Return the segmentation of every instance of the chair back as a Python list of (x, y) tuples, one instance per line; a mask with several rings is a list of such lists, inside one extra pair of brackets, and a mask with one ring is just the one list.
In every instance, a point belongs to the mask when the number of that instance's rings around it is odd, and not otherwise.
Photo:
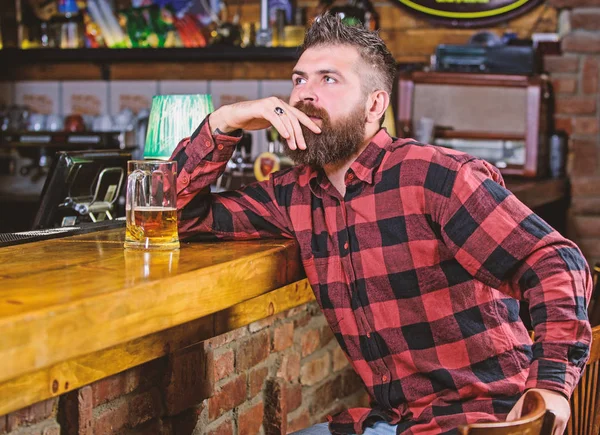
[(464, 435), (552, 435), (552, 430), (554, 423), (554, 414), (546, 410), (544, 399), (540, 394), (534, 391), (529, 391), (525, 395), (521, 417), (513, 421), (482, 423), (475, 423), (459, 427), (459, 434)]
[(596, 435), (600, 434), (600, 390), (599, 386), (600, 380), (600, 324), (592, 329), (592, 342), (589, 360), (581, 378), (570, 399), (571, 413), (571, 417), (567, 426), (566, 434), (571, 435)]

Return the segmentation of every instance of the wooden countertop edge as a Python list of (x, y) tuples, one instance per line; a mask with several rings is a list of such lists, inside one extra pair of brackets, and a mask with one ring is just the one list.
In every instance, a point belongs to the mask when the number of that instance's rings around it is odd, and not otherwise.
[(32, 372), (24, 374), (0, 383), (0, 416), (33, 404), (77, 389), (83, 386), (205, 340), (312, 301), (314, 297), (313, 291), (305, 278), (207, 316), (99, 351), (69, 359)]
[(77, 301), (5, 318), (0, 321), (3, 343), (0, 349), (0, 382), (77, 357), (114, 346), (212, 314), (296, 281), (304, 277), (297, 258), (296, 244), (282, 244), (249, 256), (245, 256), (219, 266), (205, 268), (110, 292)]

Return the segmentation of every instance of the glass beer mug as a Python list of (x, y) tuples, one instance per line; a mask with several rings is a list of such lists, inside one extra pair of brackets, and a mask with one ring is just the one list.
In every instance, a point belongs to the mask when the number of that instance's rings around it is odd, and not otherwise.
[(177, 163), (172, 161), (145, 160), (147, 161), (128, 161), (128, 177), (126, 199), (126, 225), (125, 248), (152, 249), (167, 250), (179, 248), (176, 201), (176, 179)]

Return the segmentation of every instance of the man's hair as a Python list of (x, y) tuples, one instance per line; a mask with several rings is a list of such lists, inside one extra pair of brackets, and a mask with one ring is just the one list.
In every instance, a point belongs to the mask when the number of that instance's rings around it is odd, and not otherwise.
[(306, 33), (301, 52), (311, 48), (326, 45), (344, 45), (356, 48), (361, 58), (365, 64), (367, 73), (362, 83), (363, 92), (368, 93), (378, 90), (383, 90), (391, 95), (393, 83), (396, 73), (396, 61), (377, 32), (368, 30), (360, 25), (345, 25), (338, 16), (327, 13), (317, 17)]

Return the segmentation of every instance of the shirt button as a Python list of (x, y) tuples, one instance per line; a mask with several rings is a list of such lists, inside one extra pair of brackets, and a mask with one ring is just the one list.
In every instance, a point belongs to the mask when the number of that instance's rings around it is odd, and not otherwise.
[(366, 336), (368, 337), (366, 338), (370, 338), (371, 336), (370, 332), (367, 332)]
[(189, 177), (187, 175), (183, 175), (182, 177), (182, 181), (186, 186), (189, 182)]
[(343, 246), (346, 251), (349, 247), (349, 246), (348, 242), (345, 242)]
[(351, 173), (350, 173), (347, 178), (348, 178), (349, 181), (352, 181), (354, 177), (355, 176)]
[(217, 145), (218, 150), (223, 150), (224, 146), (222, 144), (218, 144), (218, 147)]
[(385, 376), (382, 376), (382, 380), (383, 382), (387, 382), (388, 379), (387, 376), (383, 375)]
[(211, 147), (212, 143), (210, 142), (212, 141), (206, 140), (204, 144), (205, 144), (206, 147)]

